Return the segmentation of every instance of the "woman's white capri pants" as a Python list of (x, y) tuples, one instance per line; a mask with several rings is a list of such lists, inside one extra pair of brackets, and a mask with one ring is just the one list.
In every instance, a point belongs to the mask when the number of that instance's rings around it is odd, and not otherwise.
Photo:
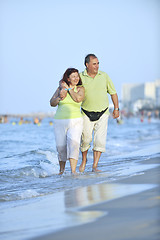
[(69, 159), (71, 158), (77, 160), (78, 160), (79, 154), (80, 142), (82, 133), (83, 125), (83, 118), (81, 117), (82, 118), (66, 119), (54, 119), (54, 129), (56, 144), (56, 146), (58, 154), (58, 160), (66, 162), (68, 158)]

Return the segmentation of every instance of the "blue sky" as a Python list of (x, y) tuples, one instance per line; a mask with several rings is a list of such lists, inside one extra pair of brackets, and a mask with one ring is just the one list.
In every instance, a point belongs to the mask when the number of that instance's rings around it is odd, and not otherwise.
[(80, 0), (75, 1), (69, 0), (0, 0), (0, 103), (0, 113), (27, 113), (41, 111), (47, 112), (55, 110), (49, 106), (49, 100), (55, 91), (62, 76), (67, 67), (73, 67), (78, 68), (81, 72), (84, 68), (84, 58), (89, 53), (93, 53), (98, 56), (100, 63), (100, 70), (107, 72), (113, 81), (117, 91), (119, 98), (121, 98), (121, 89), (123, 83), (140, 83), (154, 81), (160, 77), (160, 69), (159, 65), (160, 61), (160, 1), (156, 0), (114, 0), (110, 1), (106, 0)]

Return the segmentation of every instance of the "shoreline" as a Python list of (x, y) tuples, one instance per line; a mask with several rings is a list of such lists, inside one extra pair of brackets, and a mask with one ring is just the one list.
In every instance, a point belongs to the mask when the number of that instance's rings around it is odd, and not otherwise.
[[(91, 204), (91, 202), (86, 206), (79, 206), (80, 210), (77, 212), (86, 214), (88, 217), (92, 212), (91, 218), (98, 214), (93, 221), (76, 226), (72, 226), (67, 228), (58, 230), (55, 232), (35, 237), (29, 239), (40, 240), (44, 239), (49, 240), (75, 239), (80, 240), (82, 239), (103, 240), (160, 240), (160, 232), (159, 228), (160, 218), (160, 178), (159, 180), (160, 172), (160, 158), (159, 157), (143, 160), (138, 163), (143, 164), (158, 164), (158, 166), (144, 171), (144, 173), (119, 180), (106, 184), (113, 187), (109, 191), (113, 194), (113, 190), (115, 186), (122, 192), (122, 185), (125, 191), (130, 191), (129, 189), (134, 191), (119, 197), (106, 200)], [(97, 197), (97, 189), (93, 189), (92, 193), (92, 197)], [(137, 189), (143, 187), (137, 192), (133, 190), (133, 186)], [(104, 183), (98, 185), (104, 188)], [(75, 193), (73, 190), (72, 197), (75, 197)], [(106, 191), (100, 191), (101, 195)], [(143, 189), (145, 185), (147, 189)], [(68, 207), (70, 203), (68, 199)]]
[[(109, 175), (105, 172), (101, 174), (106, 175), (106, 180), (96, 184), (91, 184), (41, 196), (41, 197), (23, 200), (20, 204), (16, 205), (12, 204), (5, 207), (0, 208), (1, 220), (1, 227), (0, 235), (5, 240), (13, 239), (14, 240), (40, 240), (44, 239), (49, 240), (53, 239), (56, 240), (66, 238), (71, 240), (76, 238), (80, 240), (82, 235), (84, 239), (89, 238), (101, 240), (106, 240), (106, 234), (108, 240), (159, 240), (159, 228), (158, 224), (160, 220), (158, 213), (160, 206), (160, 183), (159, 179), (160, 167), (160, 157), (154, 157), (139, 161), (140, 171), (133, 171), (133, 175), (128, 177), (123, 177), (118, 180), (107, 181)], [(87, 180), (89, 176), (83, 175), (72, 177), (72, 181)], [(97, 179), (102, 175), (98, 173), (91, 176)], [(130, 165), (128, 165), (128, 176), (130, 172)], [(140, 231), (147, 233), (144, 237)], [(141, 229), (139, 231), (139, 225), (141, 225)], [(125, 230), (126, 235), (123, 234)]]
[[(159, 224), (160, 220), (160, 215), (158, 214), (160, 210), (160, 183), (159, 179), (160, 173), (160, 165), (156, 167), (145, 171), (144, 174), (132, 176), (128, 178), (122, 179), (113, 183), (119, 186), (124, 184), (128, 186), (133, 186), (152, 185), (152, 187), (146, 190), (140, 190), (140, 192), (127, 195), (110, 200), (104, 201), (85, 207), (80, 207), (80, 212), (85, 212), (87, 213), (92, 212), (107, 213), (102, 216), (97, 218), (93, 222), (89, 222), (81, 225), (65, 228), (67, 229), (62, 229), (55, 232), (43, 235), (32, 239), (37, 240), (43, 240), (41, 239), (51, 240), (74, 239), (80, 240), (90, 238), (93, 240), (107, 240), (105, 239), (112, 240), (159, 240), (160, 238)], [(160, 164), (160, 158), (155, 158), (142, 161), (141, 160), (141, 164)]]

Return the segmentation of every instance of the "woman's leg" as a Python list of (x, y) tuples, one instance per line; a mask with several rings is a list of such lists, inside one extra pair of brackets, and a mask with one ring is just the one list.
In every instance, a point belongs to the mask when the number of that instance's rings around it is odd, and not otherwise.
[(60, 119), (60, 120), (55, 119), (54, 122), (54, 131), (56, 143), (56, 147), (58, 154), (59, 165), (60, 167), (59, 173), (60, 175), (64, 172), (67, 159), (67, 146), (66, 137), (67, 125), (69, 123), (65, 120)]
[(71, 173), (76, 174), (76, 168), (78, 160), (76, 160), (72, 158), (68, 159), (70, 160), (71, 172)]
[(59, 175), (62, 175), (65, 169), (65, 164), (67, 163), (63, 161), (59, 161), (60, 171), (59, 170)]

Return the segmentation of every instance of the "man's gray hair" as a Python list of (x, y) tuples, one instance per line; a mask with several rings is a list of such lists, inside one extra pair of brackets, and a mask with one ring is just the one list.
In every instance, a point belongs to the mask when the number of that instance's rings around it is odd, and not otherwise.
[(90, 61), (90, 57), (97, 58), (95, 54), (88, 54), (85, 58), (84, 64), (86, 67), (86, 63), (89, 63)]

